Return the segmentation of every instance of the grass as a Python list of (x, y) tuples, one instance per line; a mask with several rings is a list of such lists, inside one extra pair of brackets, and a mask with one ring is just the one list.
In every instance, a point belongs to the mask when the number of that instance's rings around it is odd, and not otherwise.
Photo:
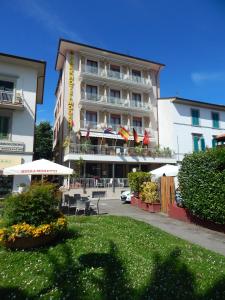
[(155, 299), (162, 300), (166, 299), (181, 300), (225, 299), (225, 257), (179, 239), (144, 223), (124, 217), (102, 216), (95, 216), (91, 217), (69, 217), (70, 235), (58, 244), (50, 247), (32, 251), (10, 251), (0, 248), (0, 299), (116, 299)]

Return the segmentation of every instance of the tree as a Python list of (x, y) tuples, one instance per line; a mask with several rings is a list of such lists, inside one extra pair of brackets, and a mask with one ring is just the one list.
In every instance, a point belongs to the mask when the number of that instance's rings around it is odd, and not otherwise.
[(51, 160), (53, 155), (52, 151), (53, 141), (53, 136), (52, 127), (49, 122), (45, 121), (44, 122), (40, 122), (40, 124), (35, 126), (35, 130), (34, 153), (34, 160), (40, 159), (44, 158), (45, 159)]

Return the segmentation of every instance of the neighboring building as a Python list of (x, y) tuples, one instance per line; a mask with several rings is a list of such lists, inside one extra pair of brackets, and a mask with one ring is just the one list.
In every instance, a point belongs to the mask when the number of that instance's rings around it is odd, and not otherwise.
[(225, 106), (221, 105), (185, 99), (178, 97), (172, 97), (168, 98), (162, 98), (158, 99), (159, 134), (159, 142), (161, 146), (168, 147), (174, 151), (176, 155), (177, 161), (181, 161), (186, 153), (190, 153), (194, 151), (199, 151), (214, 147), (216, 146), (216, 142), (215, 137), (225, 131)]
[[(167, 154), (158, 152), (158, 141), (157, 99), (160, 95), (159, 72), (164, 65), (159, 63), (86, 45), (65, 40), (60, 40), (57, 55), (56, 70), (60, 72), (56, 93), (54, 132), (54, 152), (55, 160), (74, 167), (75, 162), (82, 158), (85, 163), (83, 176), (90, 179), (95, 176), (107, 178), (126, 178), (128, 172), (137, 166), (146, 171), (154, 168), (163, 163), (176, 162)], [(133, 127), (142, 141), (145, 130), (150, 136), (150, 145), (144, 149), (134, 148)], [(121, 126), (131, 133), (127, 143), (117, 132)], [(91, 145), (87, 144), (87, 140), (91, 141)], [(109, 133), (110, 130), (116, 134)]]
[[(34, 129), (36, 113), (36, 104), (43, 104), (43, 95), (46, 63), (42, 61), (1, 53), (0, 54), (0, 171), (5, 167), (32, 161), (33, 154), (34, 134)], [(10, 191), (11, 190), (16, 191), (20, 183), (29, 184), (30, 180), (29, 176), (0, 176), (0, 196)]]

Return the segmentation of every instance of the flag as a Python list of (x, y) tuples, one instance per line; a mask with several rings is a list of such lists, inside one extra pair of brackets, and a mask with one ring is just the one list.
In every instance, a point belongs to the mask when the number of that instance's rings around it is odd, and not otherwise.
[(140, 142), (139, 139), (138, 135), (135, 129), (133, 127), (133, 133), (134, 141), (135, 143), (139, 143)]
[(90, 127), (88, 126), (86, 134), (86, 138), (88, 139), (90, 135)]
[(107, 128), (104, 130), (104, 134), (115, 134), (115, 132), (111, 130), (113, 129), (111, 128)]
[(126, 142), (128, 141), (129, 137), (129, 131), (127, 130), (123, 127), (122, 126), (118, 132), (118, 134), (122, 136)]
[(150, 141), (150, 137), (147, 131), (145, 130), (144, 132), (143, 145), (149, 145)]

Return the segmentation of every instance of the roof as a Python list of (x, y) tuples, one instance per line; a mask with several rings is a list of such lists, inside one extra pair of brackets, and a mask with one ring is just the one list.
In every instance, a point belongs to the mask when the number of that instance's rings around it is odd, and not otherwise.
[(225, 105), (217, 104), (212, 103), (203, 101), (195, 100), (188, 99), (174, 96), (175, 97), (162, 97), (157, 99), (160, 100), (170, 100), (172, 102), (187, 105), (201, 107), (212, 109), (223, 110), (225, 110)]
[(80, 43), (77, 42), (64, 39), (60, 39), (58, 44), (58, 48), (55, 66), (55, 69), (58, 70), (62, 68), (62, 63), (61, 58), (62, 60), (64, 55), (65, 56), (67, 50), (72, 50), (73, 47), (76, 51), (85, 50), (86, 47), (90, 50), (95, 51), (101, 51), (105, 53), (106, 54), (110, 54), (117, 55), (124, 58), (135, 60), (156, 65), (160, 67), (164, 67), (165, 65), (161, 63), (146, 59), (129, 55), (126, 54), (113, 51), (97, 47), (86, 44)]
[(13, 54), (0, 53), (0, 61), (6, 63), (11, 63), (23, 65), (29, 67), (36, 69), (38, 73), (37, 76), (36, 98), (36, 102), (39, 104), (43, 104), (44, 86), (45, 82), (46, 66), (46, 62), (41, 60), (38, 60), (20, 56), (12, 55)]

